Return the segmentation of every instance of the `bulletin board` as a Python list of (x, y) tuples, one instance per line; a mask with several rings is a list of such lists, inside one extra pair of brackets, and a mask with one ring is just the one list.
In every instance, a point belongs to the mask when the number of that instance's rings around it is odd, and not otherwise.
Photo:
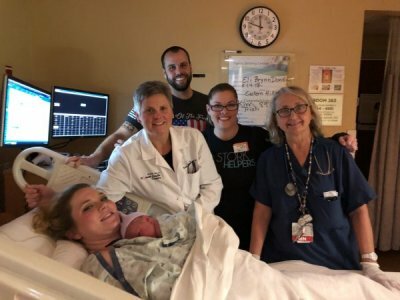
[(238, 94), (239, 105), (238, 120), (240, 124), (245, 125), (265, 127), (267, 122), (267, 114), (272, 98), (276, 91), (283, 87), (288, 85), (288, 81), (292, 85), (294, 81), (294, 54), (268, 54), (258, 55), (242, 53), (239, 51), (234, 51), (224, 50), (221, 60), (221, 81), (230, 83), (236, 90)]

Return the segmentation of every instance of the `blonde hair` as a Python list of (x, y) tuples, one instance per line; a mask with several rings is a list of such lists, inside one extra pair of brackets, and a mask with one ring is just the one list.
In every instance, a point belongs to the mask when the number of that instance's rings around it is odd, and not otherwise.
[(311, 96), (305, 91), (302, 88), (294, 86), (287, 86), (289, 87), (284, 87), (277, 91), (273, 97), (269, 110), (267, 114), (267, 126), (270, 136), (270, 141), (275, 144), (283, 144), (285, 137), (284, 133), (278, 126), (276, 118), (276, 102), (281, 96), (286, 94), (290, 94), (294, 95), (304, 101), (309, 107), (312, 116), (310, 124), (310, 128), (311, 132), (314, 137), (323, 136), (321, 126), (322, 128), (321, 118), (318, 112), (318, 110)]
[(41, 233), (45, 234), (52, 238), (56, 240), (63, 239), (68, 239), (67, 234), (68, 231), (74, 228), (75, 224), (72, 218), (72, 211), (71, 207), (70, 202), (75, 193), (80, 190), (84, 188), (90, 187), (90, 185), (84, 183), (80, 183), (71, 186), (66, 189), (60, 194), (54, 200), (49, 208), (45, 209), (41, 209), (37, 211), (33, 218), (32, 224), (35, 231)]

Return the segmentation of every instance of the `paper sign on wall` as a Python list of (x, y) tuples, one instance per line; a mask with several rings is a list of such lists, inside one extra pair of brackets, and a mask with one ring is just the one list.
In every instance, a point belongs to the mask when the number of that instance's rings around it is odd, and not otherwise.
[(344, 88), (345, 66), (310, 66), (309, 87), (309, 93), (344, 93)]
[(237, 91), (240, 104), (238, 115), (239, 123), (245, 125), (262, 126), (266, 126), (266, 114), (273, 95), (279, 89), (287, 84), (287, 77), (289, 60), (289, 56), (231, 56), (229, 59), (229, 67), (228, 78), (229, 82)]
[(317, 106), (320, 115), (322, 120), (322, 125), (327, 126), (342, 126), (342, 118), (343, 94), (311, 94), (311, 96), (314, 100), (314, 101)]

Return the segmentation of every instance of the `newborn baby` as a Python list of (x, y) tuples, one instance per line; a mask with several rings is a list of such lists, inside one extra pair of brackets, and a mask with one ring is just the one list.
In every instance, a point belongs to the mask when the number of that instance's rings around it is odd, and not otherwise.
[(152, 237), (158, 238), (162, 236), (159, 223), (156, 219), (143, 213), (139, 212), (135, 212), (127, 215), (121, 213), (121, 234), (122, 238), (126, 239), (130, 239), (141, 236)]
[[(121, 214), (120, 228), (122, 239), (113, 243), (109, 248), (109, 252), (117, 258), (116, 262), (124, 277), (124, 281), (128, 283), (142, 299), (169, 299), (176, 280), (180, 273), (196, 237), (196, 224), (194, 205), (186, 211), (173, 214), (165, 214), (154, 218), (142, 213), (135, 212), (128, 215)], [(81, 268), (82, 271), (119, 288), (125, 288), (120, 280), (110, 275), (109, 269), (105, 268), (99, 259), (99, 255), (93, 253), (87, 257)]]

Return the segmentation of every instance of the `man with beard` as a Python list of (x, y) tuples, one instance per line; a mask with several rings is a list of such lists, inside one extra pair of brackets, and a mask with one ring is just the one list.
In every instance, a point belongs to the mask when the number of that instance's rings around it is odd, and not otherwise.
[[(166, 49), (161, 56), (161, 60), (164, 76), (170, 86), (173, 100), (174, 117), (173, 122), (173, 126), (187, 126), (199, 129), (201, 131), (205, 130), (207, 122), (207, 114), (206, 105), (208, 102), (208, 97), (202, 93), (192, 90), (190, 86), (192, 78), (192, 68), (189, 54), (186, 49), (178, 46), (173, 46)], [(97, 167), (101, 162), (109, 157), (114, 148), (115, 144), (120, 144), (142, 128), (141, 124), (137, 121), (134, 110), (132, 109), (121, 126), (104, 140), (91, 155), (79, 157), (81, 164), (87, 165), (93, 167)]]
[(161, 61), (164, 73), (164, 76), (170, 86), (173, 97), (174, 115), (173, 125), (180, 126), (187, 126), (199, 129), (201, 131), (205, 131), (207, 116), (206, 105), (208, 102), (208, 96), (191, 89), (190, 85), (192, 78), (192, 68), (189, 54), (184, 48), (177, 46), (172, 46), (164, 51), (161, 57)]

